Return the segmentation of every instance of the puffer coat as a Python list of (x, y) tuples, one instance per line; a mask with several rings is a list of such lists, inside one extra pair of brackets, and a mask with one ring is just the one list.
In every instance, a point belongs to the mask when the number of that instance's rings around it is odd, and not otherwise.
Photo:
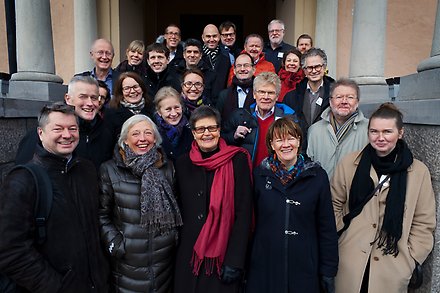
[[(100, 178), (100, 215), (101, 237), (107, 250), (110, 255), (112, 268), (112, 286), (115, 292), (169, 292), (171, 288), (174, 257), (177, 235), (177, 230), (171, 230), (165, 235), (153, 235), (140, 225), (141, 215), (140, 199), (141, 189), (141, 178), (133, 174), (130, 169), (125, 166), (119, 153), (119, 149), (115, 149), (113, 160), (105, 162), (101, 167)], [(173, 174), (172, 164), (164, 161), (161, 169), (171, 185)]]

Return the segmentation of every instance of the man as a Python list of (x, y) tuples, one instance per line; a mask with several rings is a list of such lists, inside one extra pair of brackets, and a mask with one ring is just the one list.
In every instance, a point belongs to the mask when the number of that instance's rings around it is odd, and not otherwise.
[(313, 40), (311, 36), (307, 34), (303, 34), (298, 37), (296, 44), (297, 49), (302, 53), (300, 54), (305, 54), (309, 49), (313, 47)]
[(222, 137), (230, 144), (241, 146), (248, 150), (252, 158), (254, 167), (260, 164), (263, 159), (269, 155), (265, 143), (265, 137), (271, 123), (277, 119), (286, 116), (290, 117), (295, 121), (297, 120), (294, 111), (286, 105), (277, 102), (278, 97), (281, 87), (281, 83), (279, 77), (274, 72), (263, 72), (255, 77), (253, 84), (253, 93), (256, 103), (250, 106), (250, 111), (243, 108), (237, 109), (232, 113), (230, 118), (225, 122), (222, 131)]
[(284, 42), (283, 40), (285, 33), (285, 26), (283, 21), (277, 19), (273, 19), (268, 25), (268, 32), (269, 42), (265, 44), (264, 51), (266, 60), (273, 64), (277, 73), (280, 70), (283, 57), (285, 52), (289, 51), (290, 49), (295, 48), (289, 44)]
[(321, 115), (322, 120), (318, 121), (309, 128), (307, 154), (314, 160), (320, 162), (322, 167), (327, 171), (329, 178), (332, 177), (334, 169), (342, 157), (348, 153), (360, 150), (368, 143), (368, 121), (358, 107), (359, 105), (360, 92), (359, 87), (355, 81), (348, 79), (341, 79), (330, 85), (330, 105)]
[(241, 51), (239, 47), (237, 46), (236, 41), (236, 25), (233, 23), (229, 21), (224, 21), (226, 22), (221, 23), (219, 27), (221, 42), (220, 50), (222, 54), (226, 55), (230, 60), (230, 62), (233, 66), (235, 59)]
[(220, 34), (216, 26), (212, 24), (208, 24), (204, 29), (202, 34), (203, 46), (203, 54), (202, 58), (207, 65), (215, 72), (215, 82), (212, 89), (211, 94), (211, 99), (214, 105), (215, 105), (219, 92), (225, 88), (226, 88), (227, 81), (229, 69), (231, 66), (230, 59), (221, 53), (219, 44), (220, 38)]
[(238, 55), (234, 64), (234, 76), (232, 81), (232, 85), (220, 92), (216, 107), (219, 111), (222, 117), (222, 121), (224, 122), (228, 120), (231, 114), (235, 109), (242, 108), (250, 110), (250, 106), (254, 103), (253, 88), (252, 90), (253, 83), (253, 79), (255, 68), (252, 57), (247, 53), (245, 52)]
[[(301, 63), (306, 77), (297, 85), (296, 89), (287, 93), (284, 98), (283, 102), (294, 110), (297, 114), (300, 122), (304, 137), (306, 137), (309, 126), (321, 119), (322, 112), (329, 106), (330, 86), (334, 81), (331, 77), (325, 75), (326, 65), (327, 67), (327, 57), (324, 51), (318, 48), (312, 48), (305, 53), (302, 57)], [(305, 151), (307, 146), (307, 142), (303, 140), (303, 151)]]
[(170, 53), (169, 56), (169, 62), (172, 62), (176, 56), (180, 59), (182, 58), (181, 53), (182, 55), (182, 47), (180, 43), (181, 41), (181, 33), (180, 29), (177, 25), (173, 24), (171, 24), (166, 27), (164, 35), (164, 43), (163, 43), (168, 49)]
[(97, 80), (104, 81), (109, 89), (112, 96), (113, 90), (113, 86), (118, 78), (119, 74), (118, 72), (112, 69), (112, 65), (114, 54), (114, 50), (113, 46), (111, 42), (105, 39), (96, 39), (92, 45), (90, 52), (91, 59), (93, 60), (95, 67), (90, 71), (86, 71), (77, 75), (87, 76), (91, 76)]
[[(64, 97), (66, 104), (74, 106), (76, 114), (79, 120), (79, 142), (75, 152), (81, 157), (87, 159), (93, 162), (98, 171), (100, 164), (112, 158), (113, 149), (115, 142), (110, 132), (105, 125), (100, 115), (97, 115), (100, 107), (100, 102), (101, 98), (99, 94), (98, 83), (95, 79), (90, 76), (74, 76), (69, 83), (68, 87), (68, 91)], [(15, 160), (15, 164), (23, 164), (31, 160), (39, 141), (36, 130), (32, 128), (20, 142)]]
[(147, 47), (146, 51), (147, 63), (148, 63), (147, 74), (145, 77), (145, 82), (147, 89), (147, 93), (149, 97), (154, 98), (158, 90), (164, 86), (171, 86), (179, 92), (181, 91), (180, 82), (178, 77), (173, 71), (168, 69), (169, 51), (166, 47), (161, 44), (157, 43), (153, 43)]
[[(263, 72), (275, 72), (275, 68), (271, 62), (265, 60), (265, 55), (262, 50), (263, 50), (263, 43), (264, 45), (263, 39), (260, 35), (256, 34), (251, 34), (246, 37), (244, 46), (244, 50), (241, 52), (246, 52), (253, 58), (255, 67), (255, 76)], [(230, 68), (228, 82), (228, 86), (230, 86), (232, 82), (232, 79), (234, 75), (233, 67)]]
[(27, 292), (108, 292), (108, 266), (101, 250), (99, 234), (98, 211), (98, 190), (97, 175), (92, 163), (77, 157), (74, 152), (79, 142), (79, 128), (73, 107), (60, 103), (42, 108), (38, 121), (38, 135), (41, 141), (36, 150), (32, 162), (45, 169), (53, 186), (53, 198), (49, 216), (45, 224), (46, 237), (42, 244), (36, 244), (35, 206), (37, 189), (33, 176), (26, 170), (22, 168), (12, 171), (6, 178), (0, 192), (0, 232), (0, 271), (10, 278)]

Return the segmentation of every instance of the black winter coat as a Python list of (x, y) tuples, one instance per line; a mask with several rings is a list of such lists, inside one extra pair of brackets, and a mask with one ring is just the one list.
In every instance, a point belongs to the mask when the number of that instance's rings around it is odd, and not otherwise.
[(108, 292), (108, 266), (101, 248), (99, 236), (98, 209), (98, 189), (96, 172), (91, 162), (74, 157), (69, 161), (64, 158), (56, 156), (38, 146), (34, 157), (32, 161), (46, 169), (53, 185), (53, 199), (50, 214), (46, 223), (47, 240), (41, 245), (35, 244), (35, 210), (36, 191), (34, 180), (29, 172), (23, 169), (15, 170), (8, 175), (0, 192), (0, 271), (7, 274), (21, 286), (34, 293), (49, 293)]
[(211, 93), (211, 102), (215, 107), (219, 93), (224, 89), (227, 88), (227, 82), (231, 65), (229, 57), (226, 56), (219, 51), (216, 62), (214, 67), (210, 58), (204, 53), (202, 57), (202, 61), (210, 67), (214, 71), (215, 75), (215, 80), (212, 86)]
[(184, 126), (178, 142), (177, 146), (173, 146), (171, 140), (167, 136), (163, 129), (158, 126), (158, 128), (162, 138), (162, 148), (166, 155), (168, 159), (170, 159), (174, 164), (177, 158), (184, 154), (189, 152), (191, 148), (191, 145), (194, 139), (191, 130), (188, 126)]
[(163, 71), (159, 73), (155, 73), (148, 65), (147, 70), (147, 74), (143, 77), (147, 88), (147, 93), (150, 98), (153, 99), (159, 89), (165, 86), (170, 86), (174, 88), (177, 92), (181, 93), (181, 84), (179, 76), (172, 70), (168, 67)]
[[(164, 235), (153, 235), (140, 226), (141, 212), (140, 202), (141, 186), (141, 178), (133, 174), (130, 169), (126, 167), (119, 152), (119, 148), (116, 148), (113, 159), (104, 163), (101, 167), (100, 182), (100, 214), (99, 219), (101, 227), (101, 238), (111, 258), (112, 272), (112, 285), (114, 292), (147, 292), (168, 293), (171, 288), (175, 248), (177, 240), (177, 228)], [(173, 169), (172, 164), (165, 161), (161, 168), (168, 180), (172, 183)]]
[[(174, 293), (221, 293), (238, 292), (239, 282), (228, 285), (222, 283), (215, 269), (212, 275), (206, 276), (203, 262), (198, 276), (193, 275), (191, 261), (193, 254), (193, 248), (207, 217), (210, 198), (210, 192), (214, 176), (214, 171), (206, 171), (205, 168), (193, 165), (188, 153), (178, 159), (176, 165), (176, 177), (178, 198), (184, 224), (181, 229), (179, 246), (177, 250), (175, 274)], [(244, 153), (238, 153), (232, 159), (235, 180), (234, 201), (235, 219), (229, 239), (224, 261), (224, 265), (244, 270), (246, 253), (250, 231), (252, 208), (252, 199), (251, 176), (246, 157)]]
[(256, 209), (256, 224), (251, 256), (247, 287), (247, 292), (258, 293), (276, 292), (281, 293), (319, 293), (319, 276), (335, 277), (337, 271), (338, 261), (338, 239), (332, 205), (329, 182), (326, 172), (317, 164), (306, 159), (304, 170), (298, 177), (284, 186), (271, 170), (266, 159), (254, 170), (254, 198)]

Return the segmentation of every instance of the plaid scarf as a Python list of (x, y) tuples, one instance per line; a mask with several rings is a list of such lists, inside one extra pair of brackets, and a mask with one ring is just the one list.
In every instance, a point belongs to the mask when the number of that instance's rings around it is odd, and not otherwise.
[(332, 112), (330, 110), (330, 123), (334, 131), (337, 138), (338, 142), (341, 142), (349, 132), (353, 126), (355, 120), (359, 113), (357, 109), (342, 125), (338, 125), (338, 124)]
[(282, 184), (285, 185), (300, 175), (304, 168), (304, 157), (301, 155), (298, 156), (295, 164), (292, 169), (288, 170), (286, 168), (283, 163), (280, 162), (277, 158), (275, 153), (270, 155), (269, 154), (268, 161), (269, 165), (272, 171), (275, 175), (275, 176), (279, 178)]

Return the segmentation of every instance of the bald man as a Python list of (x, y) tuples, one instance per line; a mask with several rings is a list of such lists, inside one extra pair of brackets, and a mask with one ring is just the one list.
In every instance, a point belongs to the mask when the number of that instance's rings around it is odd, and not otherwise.
[(211, 99), (214, 105), (216, 103), (218, 95), (220, 91), (226, 88), (227, 81), (229, 70), (231, 66), (230, 59), (220, 52), (220, 48), (219, 44), (220, 40), (220, 34), (218, 28), (212, 24), (208, 24), (204, 29), (202, 34), (203, 46), (203, 54), (202, 58), (206, 64), (208, 64), (211, 68), (216, 74), (215, 82), (211, 91)]

